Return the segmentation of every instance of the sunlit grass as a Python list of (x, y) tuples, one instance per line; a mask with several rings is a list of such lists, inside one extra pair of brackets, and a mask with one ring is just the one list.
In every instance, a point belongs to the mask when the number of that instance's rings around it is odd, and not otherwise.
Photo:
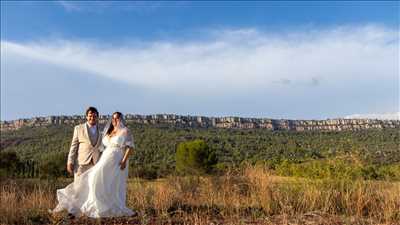
[[(240, 171), (231, 171), (219, 176), (185, 177), (172, 176), (162, 179), (151, 181), (135, 178), (128, 181), (127, 205), (138, 212), (137, 223), (146, 224), (153, 219), (163, 221), (167, 224), (172, 224), (178, 220), (185, 224), (205, 224), (217, 221), (229, 224), (244, 224), (249, 221), (257, 221), (262, 224), (268, 224), (273, 222), (272, 218), (278, 218), (282, 221), (309, 215), (321, 215), (326, 218), (350, 218), (349, 220), (373, 224), (396, 224), (400, 219), (400, 182), (350, 180), (340, 179), (316, 179), (294, 178), (273, 176), (269, 171), (262, 167), (249, 166)], [(65, 215), (49, 215), (48, 210), (56, 206), (55, 191), (72, 180), (59, 180), (54, 182), (34, 180), (6, 181), (1, 183), (0, 192), (0, 224), (37, 224), (56, 223), (57, 218)]]

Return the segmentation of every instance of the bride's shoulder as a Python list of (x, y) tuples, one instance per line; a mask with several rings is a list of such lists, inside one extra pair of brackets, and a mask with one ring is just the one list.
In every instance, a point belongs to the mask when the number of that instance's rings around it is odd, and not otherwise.
[(104, 141), (108, 141), (110, 138), (111, 137), (107, 134), (105, 135), (103, 135), (102, 140)]
[(124, 128), (120, 131), (122, 135), (126, 135), (130, 134), (130, 130), (129, 129), (125, 127), (126, 128)]

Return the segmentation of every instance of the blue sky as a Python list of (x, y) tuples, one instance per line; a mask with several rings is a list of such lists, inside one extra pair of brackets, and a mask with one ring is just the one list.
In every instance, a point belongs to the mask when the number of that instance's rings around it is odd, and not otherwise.
[(316, 2), (129, 2), (110, 2), (46, 1), (40, 2), (1, 2), (1, 119), (6, 120), (36, 116), (81, 114), (88, 105), (96, 105), (102, 114), (108, 114), (116, 110), (142, 114), (169, 113), (214, 116), (232, 115), (236, 116), (299, 119), (319, 119), (345, 117), (366, 117), (399, 118), (399, 2)]

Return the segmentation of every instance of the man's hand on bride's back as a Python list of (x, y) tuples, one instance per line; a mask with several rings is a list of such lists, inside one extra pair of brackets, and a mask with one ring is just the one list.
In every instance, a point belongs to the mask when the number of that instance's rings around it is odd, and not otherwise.
[(73, 175), (74, 167), (74, 165), (70, 163), (67, 163), (67, 170), (70, 175)]

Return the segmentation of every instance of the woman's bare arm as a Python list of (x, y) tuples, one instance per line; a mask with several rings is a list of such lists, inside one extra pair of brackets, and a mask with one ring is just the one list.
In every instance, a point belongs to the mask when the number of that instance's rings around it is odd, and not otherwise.
[(126, 167), (126, 163), (130, 155), (131, 154), (132, 154), (134, 150), (133, 147), (127, 146), (125, 150), (125, 154), (124, 154), (123, 158), (120, 163), (121, 169), (122, 170)]

